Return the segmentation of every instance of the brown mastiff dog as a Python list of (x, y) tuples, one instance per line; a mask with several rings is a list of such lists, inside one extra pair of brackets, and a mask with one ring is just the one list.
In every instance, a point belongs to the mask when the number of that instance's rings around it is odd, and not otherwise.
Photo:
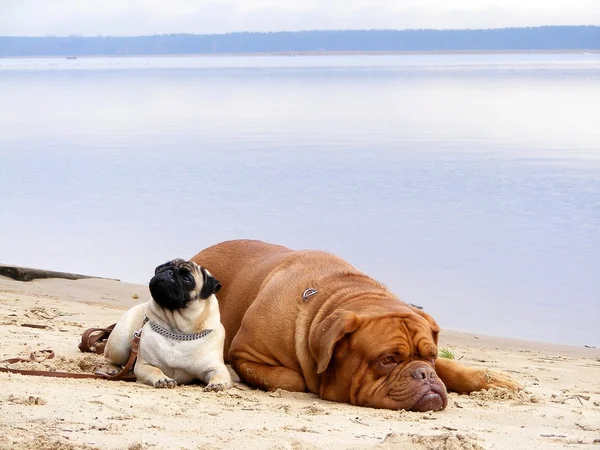
[(504, 375), (485, 370), (465, 367), (452, 360), (439, 358), (437, 348), (439, 327), (428, 314), (402, 301), (385, 287), (336, 256), (320, 251), (294, 251), (285, 247), (252, 240), (236, 240), (221, 243), (201, 251), (192, 260), (210, 271), (223, 284), (218, 296), (222, 321), (226, 330), (225, 357), (243, 381), (252, 386), (267, 390), (311, 391), (324, 399), (369, 407), (423, 411), (444, 409), (447, 404), (446, 388), (460, 394), (495, 387), (517, 390), (521, 387)]

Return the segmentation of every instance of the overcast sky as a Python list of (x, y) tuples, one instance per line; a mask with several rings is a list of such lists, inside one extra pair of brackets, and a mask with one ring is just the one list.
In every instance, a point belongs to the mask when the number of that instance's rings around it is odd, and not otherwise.
[(32, 36), (82, 34), (87, 36), (102, 35), (138, 35), (168, 33), (222, 33), (234, 31), (265, 31), (331, 29), (351, 29), (462, 28), (488, 28), (513, 26), (560, 25), (600, 25), (600, 0), (231, 0), (227, 1), (203, 0), (0, 0), (0, 35)]

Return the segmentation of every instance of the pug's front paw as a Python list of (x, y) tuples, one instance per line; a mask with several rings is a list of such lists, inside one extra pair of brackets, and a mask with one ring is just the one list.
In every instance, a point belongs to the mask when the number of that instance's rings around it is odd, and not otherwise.
[(169, 378), (165, 378), (159, 380), (154, 383), (154, 387), (157, 388), (173, 388), (177, 386), (177, 382), (174, 380)]

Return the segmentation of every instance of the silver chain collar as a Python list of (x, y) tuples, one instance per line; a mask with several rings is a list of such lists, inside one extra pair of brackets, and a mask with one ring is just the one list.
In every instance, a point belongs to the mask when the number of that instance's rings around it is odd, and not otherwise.
[(188, 334), (180, 333), (175, 333), (168, 330), (159, 325), (152, 320), (148, 320), (151, 329), (155, 332), (169, 339), (184, 341), (188, 341), (200, 339), (205, 337), (213, 331), (212, 329), (206, 329), (199, 333)]

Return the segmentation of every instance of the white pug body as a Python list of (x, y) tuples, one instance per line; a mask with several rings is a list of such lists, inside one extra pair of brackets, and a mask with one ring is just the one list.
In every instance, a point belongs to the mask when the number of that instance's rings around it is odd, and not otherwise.
[(138, 357), (134, 369), (134, 373), (138, 381), (158, 388), (173, 387), (177, 384), (187, 384), (197, 380), (204, 382), (207, 390), (222, 390), (232, 386), (232, 379), (223, 359), (225, 332), (220, 320), (219, 307), (215, 294), (221, 286), (208, 271), (192, 262), (175, 260), (156, 268), (156, 273), (150, 283), (151, 299), (128, 310), (120, 319), (108, 339), (104, 353), (105, 357), (114, 364), (121, 366), (125, 365), (130, 355), (133, 333), (142, 328)]

